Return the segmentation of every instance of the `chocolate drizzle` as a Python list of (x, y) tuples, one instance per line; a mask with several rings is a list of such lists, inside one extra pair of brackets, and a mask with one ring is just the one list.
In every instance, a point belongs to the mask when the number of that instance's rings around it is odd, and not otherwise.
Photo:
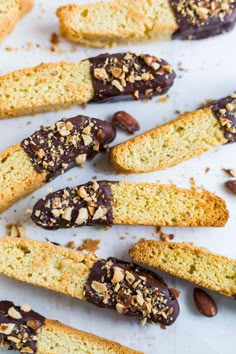
[(136, 265), (121, 261), (110, 257), (108, 260), (100, 260), (96, 262), (85, 285), (85, 294), (86, 300), (100, 307), (114, 309), (121, 314), (132, 316), (138, 316), (144, 325), (146, 322), (159, 323), (166, 325), (170, 325), (177, 319), (179, 312), (179, 307), (178, 302), (161, 278), (154, 273), (146, 270)]
[(113, 220), (112, 211), (112, 198), (110, 184), (115, 182), (100, 181), (98, 182), (89, 182), (86, 184), (71, 188), (66, 188), (49, 194), (44, 198), (39, 200), (35, 205), (31, 217), (34, 223), (48, 229), (53, 229), (75, 227), (86, 225), (111, 225)]
[(232, 142), (236, 142), (236, 93), (232, 93), (231, 95), (225, 98), (211, 102), (208, 106), (211, 106), (213, 114), (214, 114), (219, 121), (221, 126), (224, 131), (224, 135), (227, 140), (228, 143)]
[(89, 60), (91, 64), (91, 73), (95, 94), (95, 95), (92, 101), (94, 102), (107, 100), (116, 97), (120, 98), (131, 95), (134, 99), (138, 100), (141, 97), (145, 97), (150, 98), (154, 95), (160, 95), (166, 93), (173, 84), (176, 75), (170, 65), (165, 61), (156, 57), (148, 55), (138, 55), (131, 53), (122, 53), (120, 54), (102, 54)]
[(230, 0), (225, 1), (221, 0), (206, 1), (198, 0), (169, 0), (171, 6), (174, 10), (179, 28), (175, 33), (173, 37), (175, 38), (188, 39), (202, 39), (217, 35), (232, 30), (236, 22), (236, 0)]
[(0, 347), (9, 347), (7, 349), (18, 350), (22, 353), (37, 353), (37, 333), (40, 328), (44, 325), (45, 318), (37, 313), (31, 310), (28, 304), (21, 307), (15, 306), (13, 302), (7, 301), (0, 301)]
[(104, 150), (107, 144), (115, 138), (115, 131), (111, 124), (105, 121), (84, 116), (78, 116), (68, 119), (63, 119), (48, 127), (41, 127), (41, 129), (22, 142), (22, 146), (30, 158), (35, 168), (38, 173), (48, 172), (48, 179), (52, 179), (74, 166), (75, 164), (81, 165), (85, 163), (86, 159), (94, 157), (98, 152)]

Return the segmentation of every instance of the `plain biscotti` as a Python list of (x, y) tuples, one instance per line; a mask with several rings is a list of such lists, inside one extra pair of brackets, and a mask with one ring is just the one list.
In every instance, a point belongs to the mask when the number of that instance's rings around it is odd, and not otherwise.
[(172, 68), (165, 60), (149, 55), (137, 55), (133, 53), (119, 53), (115, 54), (102, 54), (96, 57), (90, 58), (77, 63), (62, 62), (58, 63), (43, 63), (38, 66), (24, 69), (13, 72), (0, 77), (0, 118), (8, 118), (56, 110), (63, 109), (76, 104), (85, 104), (89, 102), (105, 101), (117, 98), (130, 97), (136, 100), (143, 97), (150, 98), (155, 95), (161, 95), (167, 92), (173, 84), (175, 78), (175, 74)]
[(207, 107), (188, 113), (182, 115), (178, 118), (163, 125), (146, 132), (114, 147), (111, 152), (110, 157), (112, 162), (118, 169), (128, 173), (140, 173), (169, 168), (183, 161), (199, 155), (215, 147), (228, 143), (236, 141), (236, 94), (233, 93), (229, 96), (217, 101), (211, 102)]
[(173, 275), (190, 281), (198, 285), (220, 293), (226, 296), (232, 297), (236, 297), (236, 260), (230, 259), (226, 257), (215, 254), (205, 249), (197, 247), (191, 244), (185, 243), (179, 243), (155, 241), (143, 241), (133, 246), (129, 253), (132, 259), (137, 262), (156, 268)]
[(120, 224), (166, 226), (212, 226), (219, 227), (224, 226), (228, 219), (228, 212), (224, 200), (207, 191), (201, 193), (191, 190), (178, 188), (173, 185), (163, 185), (151, 183), (139, 183), (104, 181), (96, 181), (70, 188), (66, 188), (49, 194), (44, 198), (40, 199), (34, 206), (31, 218), (38, 225), (48, 229), (53, 229), (75, 227), (86, 225), (105, 225)]
[(84, 116), (78, 116), (73, 118), (63, 119), (48, 127), (42, 127), (28, 138), (24, 139), (21, 143), (10, 147), (0, 154), (0, 213), (19, 200), (32, 193), (53, 178), (63, 173), (75, 165), (83, 165), (86, 161), (105, 149), (108, 143), (114, 139), (115, 135), (115, 131), (110, 123), (97, 119)]
[(57, 11), (61, 33), (68, 40), (81, 44), (94, 47), (106, 47), (118, 44), (135, 42), (139, 43), (145, 41), (160, 39), (180, 38), (185, 39), (198, 39), (205, 38), (223, 33), (230, 30), (234, 27), (236, 20), (236, 5), (234, 0), (216, 0), (212, 6), (210, 1), (163, 0), (114, 0), (109, 2), (98, 2), (93, 4), (79, 5), (67, 5), (59, 8)]
[(15, 26), (18, 21), (27, 13), (31, 10), (34, 4), (34, 0), (1, 0), (0, 7), (0, 42), (10, 33), (11, 33)]
[(0, 273), (19, 280), (65, 294), (93, 304), (99, 307), (116, 310), (120, 314), (138, 317), (144, 325), (147, 321), (154, 323), (161, 323), (165, 325), (171, 325), (176, 319), (179, 313), (179, 306), (175, 296), (163, 281), (155, 274), (135, 265), (113, 258), (101, 259), (90, 253), (88, 254), (55, 245), (51, 243), (44, 243), (27, 239), (17, 238), (4, 238), (0, 240)]
[(32, 310), (31, 306), (27, 304), (20, 306), (16, 306), (12, 301), (0, 301), (0, 324), (1, 346), (3, 348), (17, 350), (21, 353), (36, 354), (122, 354), (140, 354), (142, 353), (123, 346), (115, 342), (110, 341), (86, 332), (81, 331), (67, 326), (57, 321), (50, 320)]

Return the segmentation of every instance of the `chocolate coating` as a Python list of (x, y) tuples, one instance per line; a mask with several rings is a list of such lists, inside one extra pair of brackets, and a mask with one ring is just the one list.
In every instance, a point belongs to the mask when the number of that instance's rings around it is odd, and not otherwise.
[[(9, 301), (0, 301), (0, 346), (7, 347), (9, 349), (18, 350), (22, 352), (32, 353), (36, 353), (37, 349), (37, 332), (44, 324), (45, 318), (39, 314), (31, 310), (27, 312), (22, 310), (20, 307), (14, 305), (14, 303)], [(18, 315), (18, 319), (11, 317), (11, 311), (12, 309), (17, 311)]]
[(130, 316), (138, 316), (143, 323), (147, 322), (160, 323), (164, 325), (170, 325), (177, 319), (179, 312), (179, 307), (178, 302), (165, 283), (155, 273), (146, 270), (136, 265), (121, 261), (114, 258), (110, 258), (107, 260), (100, 260), (96, 262), (85, 285), (85, 292), (86, 300), (97, 306), (104, 308), (116, 309), (119, 313)]
[(229, 96), (209, 103), (207, 106), (211, 106), (213, 114), (214, 114), (219, 121), (223, 130), (224, 130), (224, 135), (227, 140), (228, 143), (232, 142), (236, 142), (236, 93), (233, 93)]
[(42, 127), (27, 139), (23, 140), (22, 146), (30, 158), (35, 168), (38, 173), (48, 172), (48, 179), (52, 179), (77, 164), (83, 164), (87, 159), (91, 159), (100, 151), (104, 150), (107, 144), (115, 138), (115, 129), (110, 123), (101, 120), (80, 115), (69, 119), (63, 119), (48, 127)]
[(236, 0), (230, 0), (226, 1), (218, 0), (211, 1), (191, 0), (170, 0), (170, 4), (173, 9), (174, 10), (179, 28), (173, 35), (174, 38), (189, 39), (202, 39), (221, 34), (232, 30), (236, 22)]
[(91, 182), (71, 188), (65, 188), (49, 194), (44, 198), (40, 199), (35, 205), (31, 217), (34, 223), (47, 229), (53, 229), (75, 227), (86, 225), (90, 226), (93, 225), (111, 225), (113, 220), (112, 209), (112, 198), (110, 184), (115, 182), (100, 181), (96, 182)]
[(94, 102), (108, 100), (116, 98), (120, 99), (129, 96), (133, 96), (136, 100), (142, 97), (150, 98), (154, 95), (160, 95), (166, 93), (173, 84), (176, 75), (173, 70), (167, 62), (159, 58), (148, 55), (138, 55), (131, 53), (121, 53), (117, 54), (102, 54), (96, 57), (88, 59), (91, 64), (91, 74), (95, 95), (92, 101)]

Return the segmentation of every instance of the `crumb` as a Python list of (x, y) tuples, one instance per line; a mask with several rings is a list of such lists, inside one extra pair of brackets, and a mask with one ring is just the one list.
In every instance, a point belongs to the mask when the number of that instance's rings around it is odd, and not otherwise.
[(83, 241), (82, 245), (78, 247), (78, 250), (81, 251), (85, 250), (92, 253), (96, 252), (99, 248), (99, 245), (101, 241), (99, 240), (86, 239), (84, 240)]
[(236, 177), (236, 169), (228, 169), (222, 168), (222, 172), (223, 171), (228, 174), (228, 175), (232, 177)]
[(210, 99), (205, 99), (204, 101), (200, 103), (199, 108), (202, 108), (208, 104), (214, 101), (215, 100), (208, 98)]
[(28, 125), (33, 124), (31, 123), (33, 122), (29, 121), (25, 124)]
[(53, 32), (51, 35), (50, 40), (51, 44), (56, 45), (60, 44), (59, 43), (59, 37), (57, 33)]
[(33, 48), (33, 43), (31, 42), (27, 42), (27, 46), (26, 49), (27, 51), (31, 51)]
[(56, 242), (51, 241), (47, 238), (45, 238), (47, 242), (51, 243), (57, 246), (61, 246), (61, 244)]
[(159, 226), (156, 227), (156, 232), (157, 234), (162, 233), (162, 228)]
[(121, 240), (125, 240), (127, 238), (125, 236), (121, 236), (120, 239)]
[(81, 108), (85, 110), (87, 108), (87, 104), (85, 103), (80, 105), (81, 107)]
[(107, 225), (106, 224), (103, 228), (104, 231), (108, 231), (111, 227), (112, 226)]
[(26, 209), (25, 210), (26, 214), (32, 214), (32, 212), (33, 210), (29, 208), (28, 208)]
[(163, 103), (164, 103), (168, 101), (170, 97), (171, 96), (167, 95), (158, 99), (158, 102)]
[(50, 186), (48, 189), (47, 187), (47, 193), (49, 194), (53, 192), (53, 190)]
[(146, 238), (141, 238), (137, 241), (140, 242), (142, 242), (146, 240)]
[(72, 44), (70, 50), (71, 53), (75, 52), (77, 49), (77, 45), (76, 44)]
[(197, 190), (196, 182), (193, 176), (192, 178), (191, 176), (190, 181), (191, 189), (195, 191)]
[(13, 48), (11, 47), (6, 47), (5, 50), (8, 51), (13, 51)]
[(207, 174), (210, 170), (210, 168), (208, 167), (205, 168), (205, 173)]
[(20, 237), (25, 238), (26, 236), (26, 231), (24, 227), (18, 224), (10, 224), (6, 225), (6, 232), (8, 237)]
[(97, 178), (97, 176), (93, 176), (92, 179), (96, 180)]
[(178, 115), (182, 114), (181, 113), (179, 110), (175, 110), (175, 112), (174, 113)]
[(166, 326), (162, 324), (160, 324), (160, 328), (163, 330), (166, 330)]
[(145, 104), (150, 102), (151, 101), (147, 98), (143, 98), (145, 99), (142, 99), (142, 103), (144, 103)]
[(184, 68), (183, 67), (181, 62), (179, 62), (177, 67), (179, 71), (186, 72), (188, 72), (188, 70)]
[(75, 249), (76, 245), (74, 241), (71, 241), (67, 243), (66, 247), (70, 249)]
[(169, 242), (169, 241), (174, 239), (174, 234), (168, 234), (170, 235), (162, 233), (161, 232), (160, 239), (161, 241), (165, 242)]
[(73, 181), (73, 177), (70, 177), (66, 180), (70, 181)]
[(177, 299), (178, 299), (180, 295), (180, 291), (174, 288), (170, 288), (170, 291), (174, 298)]

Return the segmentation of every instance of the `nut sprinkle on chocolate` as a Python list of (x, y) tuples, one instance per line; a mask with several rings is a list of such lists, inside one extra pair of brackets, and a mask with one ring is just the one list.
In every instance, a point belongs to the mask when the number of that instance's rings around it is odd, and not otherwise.
[(87, 225), (111, 225), (113, 220), (112, 213), (112, 204), (111, 189), (109, 183), (116, 183), (114, 182), (99, 181), (99, 182), (94, 181), (86, 184), (71, 188), (66, 188), (53, 193), (48, 194), (45, 198), (39, 200), (34, 206), (31, 218), (36, 224), (48, 229), (66, 228)]
[(161, 95), (167, 92), (172, 85), (176, 76), (171, 66), (165, 61), (157, 57), (149, 55), (138, 55), (131, 53), (123, 53), (119, 54), (102, 54), (96, 57), (89, 59), (91, 64), (91, 73), (95, 94), (92, 101), (100, 101), (110, 99), (119, 96), (132, 96), (136, 101), (140, 98), (150, 98), (155, 95)]
[(167, 287), (165, 283), (155, 274), (151, 272), (132, 264), (127, 263), (110, 257), (108, 260), (100, 260), (96, 262), (90, 273), (89, 279), (85, 285), (85, 296), (88, 301), (100, 307), (115, 309), (118, 313), (130, 316), (138, 316), (143, 324), (147, 322), (156, 323), (160, 323), (164, 325), (171, 325), (176, 319), (179, 313), (179, 306), (177, 301), (173, 294)]
[(69, 119), (63, 119), (48, 127), (42, 127), (32, 135), (22, 142), (22, 146), (30, 158), (37, 172), (41, 173), (45, 171), (49, 173), (49, 179), (55, 178), (59, 174), (63, 173), (67, 170), (75, 165), (83, 165), (88, 158), (92, 158), (100, 151), (106, 149), (108, 143), (112, 141), (115, 137), (115, 131), (110, 123), (97, 119), (80, 115)]
[(211, 1), (207, 0), (170, 0), (170, 4), (175, 12), (179, 28), (173, 37), (179, 37), (183, 39), (201, 39), (220, 34), (231, 30), (234, 26), (236, 22), (236, 0), (215, 0)]
[(15, 306), (12, 302), (8, 301), (0, 301), (0, 347), (6, 347), (10, 350), (17, 350), (23, 353), (31, 353), (33, 354), (37, 352), (37, 331), (43, 326), (45, 319), (44, 317), (33, 311), (29, 305), (22, 305), (21, 307)]

